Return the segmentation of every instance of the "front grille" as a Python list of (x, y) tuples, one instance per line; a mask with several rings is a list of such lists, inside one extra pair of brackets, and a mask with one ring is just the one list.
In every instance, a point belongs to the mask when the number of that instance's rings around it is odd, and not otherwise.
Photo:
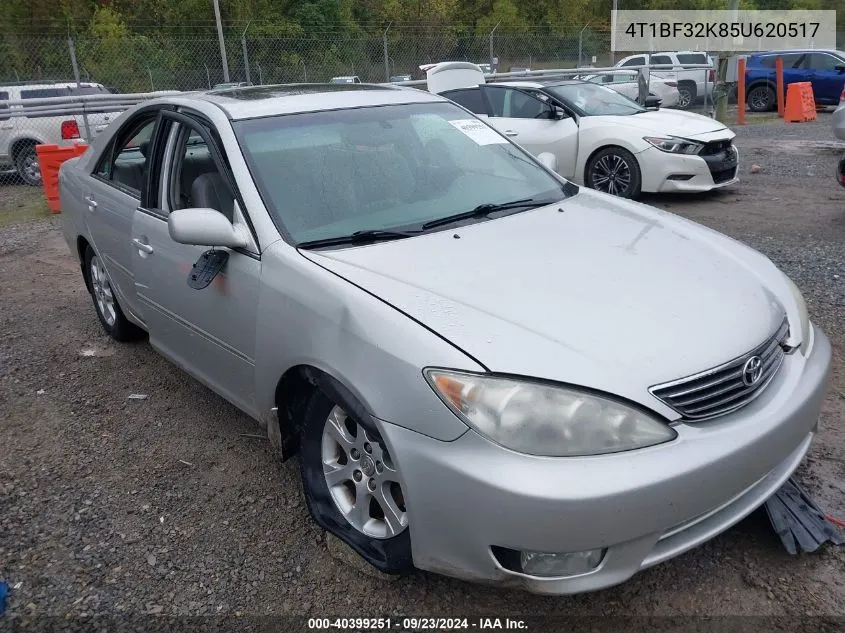
[[(777, 331), (763, 343), (751, 351), (721, 366), (681, 379), (651, 387), (649, 392), (687, 419), (698, 420), (715, 417), (738, 409), (758, 397), (776, 374), (781, 365), (785, 355), (782, 345), (789, 333), (788, 321), (785, 319)], [(760, 357), (760, 376), (749, 385), (746, 374), (746, 365), (753, 357)]]
[(717, 184), (731, 180), (736, 177), (738, 166), (738, 154), (736, 149), (730, 140), (708, 142), (701, 151), (699, 155), (706, 163), (711, 174), (714, 184)]
[(720, 140), (706, 143), (699, 153), (702, 156), (718, 154), (732, 148), (732, 140)]

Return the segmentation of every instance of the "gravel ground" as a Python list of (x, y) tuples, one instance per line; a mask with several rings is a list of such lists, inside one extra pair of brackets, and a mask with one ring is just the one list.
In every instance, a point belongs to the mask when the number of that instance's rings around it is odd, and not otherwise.
[[(787, 556), (760, 511), (704, 546), (640, 574), (617, 588), (575, 597), (547, 597), (474, 585), (421, 572), (393, 581), (363, 574), (329, 554), (324, 535), (308, 518), (300, 490), (297, 461), (279, 464), (251, 420), (154, 353), (146, 343), (119, 346), (103, 335), (76, 265), (60, 236), (56, 217), (0, 227), (0, 574), (13, 587), (6, 616), (71, 618), (93, 614), (127, 617), (148, 614), (193, 615), (473, 615), (696, 615), (845, 616), (845, 551), (828, 547), (815, 555)], [(833, 181), (834, 162), (845, 147), (832, 143), (827, 114), (814, 124), (763, 123), (738, 130), (743, 182), (726, 190), (698, 197), (652, 196), (645, 200), (732, 235), (766, 253), (793, 278), (807, 297), (812, 318), (827, 331), (835, 347), (833, 382), (823, 410), (821, 431), (799, 475), (830, 514), (845, 518), (845, 191)], [(28, 194), (18, 187), (0, 188), (0, 216), (8, 210), (8, 200)], [(655, 620), (649, 630), (672, 628)], [(138, 392), (147, 399), (127, 399)]]

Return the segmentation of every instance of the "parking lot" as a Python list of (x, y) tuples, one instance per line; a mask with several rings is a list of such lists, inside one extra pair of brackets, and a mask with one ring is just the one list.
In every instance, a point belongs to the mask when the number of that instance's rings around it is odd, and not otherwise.
[[(374, 615), (383, 614), (470, 615), (564, 614), (569, 615), (845, 615), (845, 550), (829, 547), (815, 554), (788, 556), (761, 510), (702, 547), (642, 573), (617, 588), (575, 597), (540, 597), (516, 591), (478, 586), (421, 572), (392, 581), (363, 574), (330, 554), (323, 532), (309, 519), (301, 494), (297, 459), (280, 465), (253, 421), (152, 351), (146, 343), (117, 345), (101, 330), (77, 265), (60, 234), (58, 217), (45, 215), (42, 190), (11, 184), (0, 188), (0, 553), (0, 578), (21, 586), (10, 595), (9, 613), (21, 616), (160, 613), (178, 615), (246, 614)], [(705, 224), (759, 249), (791, 276), (805, 295), (812, 319), (829, 335), (834, 347), (834, 370), (818, 436), (798, 476), (829, 514), (845, 519), (845, 190), (835, 182), (834, 167), (845, 146), (833, 140), (827, 113), (813, 123), (784, 124), (769, 115), (737, 131), (741, 183), (710, 194), (693, 197), (650, 195), (642, 201)]]

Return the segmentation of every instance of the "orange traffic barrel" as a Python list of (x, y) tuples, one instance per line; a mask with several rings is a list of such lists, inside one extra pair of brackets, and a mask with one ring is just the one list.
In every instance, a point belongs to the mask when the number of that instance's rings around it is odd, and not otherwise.
[(38, 158), (42, 181), (49, 207), (52, 213), (60, 213), (61, 207), (59, 196), (59, 184), (58, 175), (61, 164), (67, 160), (83, 154), (89, 145), (76, 143), (71, 146), (46, 145), (42, 144), (36, 146), (36, 153)]

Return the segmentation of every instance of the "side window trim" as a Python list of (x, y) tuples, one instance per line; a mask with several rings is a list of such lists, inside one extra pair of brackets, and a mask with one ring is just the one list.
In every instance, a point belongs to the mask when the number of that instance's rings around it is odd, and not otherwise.
[[(213, 161), (225, 183), (233, 195), (234, 201), (250, 232), (255, 243), (260, 257), (261, 247), (256, 231), (226, 160), (225, 160), (216, 140), (212, 135), (213, 125), (204, 117), (188, 110), (182, 111), (169, 110), (162, 111), (159, 117), (182, 124), (198, 133), (206, 143)], [(234, 249), (252, 256), (256, 255), (250, 251), (240, 249)]]
[[(153, 131), (153, 135), (157, 134), (158, 124), (157, 116), (152, 114), (160, 112), (165, 106), (157, 105), (141, 109), (115, 133), (89, 175), (93, 178), (110, 186), (124, 193), (140, 200), (144, 192), (136, 190), (112, 179), (116, 147), (129, 139), (128, 134), (131, 130), (136, 132), (152, 121), (156, 121)], [(109, 167), (109, 178), (103, 177), (99, 171), (107, 159)], [(147, 162), (151, 165), (152, 161), (149, 157)], [(153, 155), (151, 146), (151, 156)]]

